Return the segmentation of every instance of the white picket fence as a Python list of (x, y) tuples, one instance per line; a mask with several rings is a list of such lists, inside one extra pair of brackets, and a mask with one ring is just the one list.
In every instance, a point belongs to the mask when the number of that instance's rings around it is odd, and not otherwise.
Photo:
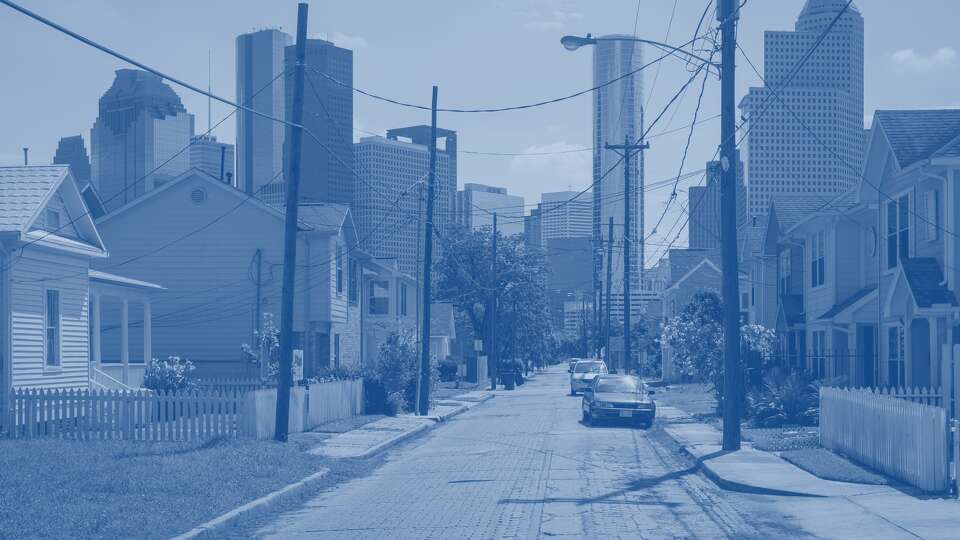
[(941, 407), (911, 402), (901, 396), (864, 391), (823, 387), (820, 394), (820, 446), (841, 452), (868, 466), (926, 491), (938, 492), (950, 489), (950, 462), (947, 412)]
[(922, 404), (936, 406), (943, 406), (943, 392), (942, 388), (937, 388), (915, 387), (911, 388), (897, 387), (862, 387), (860, 388), (853, 388), (854, 391), (868, 393), (875, 395), (895, 398)]

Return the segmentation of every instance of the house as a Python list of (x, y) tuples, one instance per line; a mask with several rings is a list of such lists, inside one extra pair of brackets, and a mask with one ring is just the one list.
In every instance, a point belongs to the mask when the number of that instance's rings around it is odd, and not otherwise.
[[(453, 353), (453, 342), (456, 338), (456, 335), (453, 304), (447, 303), (433, 303), (431, 306), (430, 321), (430, 347), (431, 357), (439, 363), (449, 360)], [(465, 367), (462, 371), (465, 373)]]
[[(674, 249), (669, 252), (667, 259), (661, 262), (661, 273), (665, 279), (665, 287), (661, 293), (664, 321), (668, 320), (680, 314), (697, 293), (712, 292), (721, 297), (722, 277), (718, 251), (711, 249)], [(661, 373), (664, 381), (675, 382), (682, 380), (684, 374), (679, 372), (674, 364), (673, 351), (667, 342), (661, 343), (662, 360)], [(749, 281), (747, 273), (741, 271), (739, 277), (741, 319), (746, 320), (749, 305)]]
[(362, 265), (363, 274), (364, 306), (362, 313), (363, 345), (362, 359), (365, 366), (371, 365), (376, 359), (381, 346), (391, 334), (396, 333), (407, 336), (412, 339), (419, 340), (416, 335), (417, 323), (417, 281), (412, 277), (399, 271), (397, 259), (384, 260), (367, 256), (357, 259), (357, 263)]
[[(267, 332), (271, 325), (279, 328), (284, 224), (284, 209), (270, 206), (198, 169), (191, 169), (147, 194), (101, 217), (96, 223), (111, 249), (111, 261), (94, 264), (99, 270), (121, 264), (125, 275), (147, 282), (159, 281), (167, 288), (154, 296), (152, 345), (157, 357), (179, 356), (193, 361), (201, 377), (256, 376), (260, 369), (242, 347), (255, 344), (257, 331)], [(368, 256), (359, 251), (357, 234), (348, 207), (335, 204), (303, 204), (299, 209), (294, 320), (294, 346), (303, 353), (306, 378), (327, 367), (360, 366), (362, 351), (361, 332), (362, 260)], [(104, 348), (114, 348), (122, 339), (116, 331), (103, 334)], [(142, 335), (127, 337), (134, 348), (142, 344)]]
[[(93, 270), (90, 265), (106, 263), (108, 252), (68, 166), (26, 166), (22, 167), (0, 167), (0, 399), (5, 404), (9, 388), (121, 388), (123, 379), (140, 386), (126, 361), (117, 355), (112, 376), (101, 370), (97, 336), (91, 332), (100, 322), (95, 298), (110, 296), (126, 303), (133, 297), (149, 303), (152, 292), (161, 288), (151, 283), (135, 281), (110, 273)], [(139, 351), (150, 357), (150, 342), (147, 338)], [(150, 335), (150, 319), (148, 315), (140, 326)]]
[(960, 226), (960, 109), (877, 111), (873, 120), (863, 177), (857, 193), (859, 201), (877, 209), (875, 222), (863, 224), (861, 231), (865, 251), (875, 254), (869, 261), (874, 265), (868, 271), (865, 264), (862, 273), (879, 276), (876, 313), (879, 317), (878, 360), (874, 380), (885, 386), (939, 386), (943, 379), (940, 371), (949, 365), (942, 356), (942, 345), (958, 343), (958, 302), (956, 293), (960, 278), (960, 243), (956, 232)]

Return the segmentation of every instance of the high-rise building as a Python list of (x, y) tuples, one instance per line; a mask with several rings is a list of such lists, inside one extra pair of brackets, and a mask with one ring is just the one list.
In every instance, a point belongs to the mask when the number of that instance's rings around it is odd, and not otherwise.
[(524, 216), (524, 238), (526, 246), (533, 248), (543, 249), (545, 246), (543, 241), (541, 211), (539, 207), (531, 209), (530, 214)]
[[(691, 186), (688, 190), (688, 200), (687, 213), (689, 217), (688, 228), (688, 249), (703, 249), (720, 248), (722, 208), (721, 200), (722, 168), (720, 161), (711, 161), (706, 164), (705, 186)], [(743, 164), (738, 169), (738, 179), (736, 205), (738, 227), (746, 221), (746, 192), (744, 184)]]
[(192, 138), (190, 149), (190, 167), (202, 170), (226, 183), (233, 185), (234, 165), (234, 145), (218, 142), (215, 136), (209, 135), (200, 135)]
[[(442, 179), (438, 178), (438, 193), (442, 192), (444, 197), (449, 199), (444, 202), (451, 211), (439, 216), (435, 223), (444, 230), (454, 221), (452, 211), (455, 207), (455, 199), (458, 185), (457, 166), (457, 135), (456, 131), (438, 128), (436, 132), (436, 141), (438, 154), (446, 155), (449, 166), (450, 173), (447, 177)], [(422, 145), (429, 146), (431, 134), (431, 125), (418, 125), (408, 127), (389, 129), (386, 135), (388, 139), (400, 140)]]
[[(301, 155), (300, 200), (304, 202), (329, 202), (350, 205), (353, 200), (354, 191), (353, 106), (353, 94), (350, 86), (353, 80), (353, 52), (322, 39), (307, 39), (305, 46), (305, 81), (302, 124), (312, 135), (305, 133), (303, 137), (303, 150)], [(285, 50), (285, 68), (289, 74), (294, 72), (295, 58), (295, 46), (287, 46)], [(287, 85), (285, 95), (286, 119), (292, 115), (293, 85)], [(289, 163), (289, 137), (285, 137), (284, 149), (284, 171), (287, 178)]]
[(524, 233), (524, 198), (517, 196), (509, 195), (506, 188), (489, 186), (476, 183), (466, 183), (463, 190), (456, 193), (456, 212), (459, 224), (464, 227), (473, 228), (488, 227), (492, 226), (494, 213), (498, 213), (498, 233), (504, 236)]
[[(362, 248), (373, 256), (383, 258), (395, 257), (402, 272), (418, 275), (424, 241), (422, 227), (426, 215), (427, 179), (429, 168), (429, 150), (427, 146), (374, 136), (361, 138), (354, 146), (358, 181), (355, 187), (352, 209)], [(447, 154), (438, 153), (437, 159), (434, 212), (435, 220), (451, 215), (449, 186), (450, 164)], [(441, 242), (434, 241), (434, 255), (440, 254)]]
[[(642, 48), (631, 36), (611, 35), (600, 38), (594, 48), (593, 65), (593, 86), (604, 86), (593, 94), (593, 210), (594, 282), (597, 287), (606, 274), (607, 262), (603, 248), (607, 243), (609, 217), (614, 221), (614, 242), (621, 243), (625, 237), (631, 244), (629, 261), (626, 257), (615, 258), (614, 276), (623, 276), (624, 265), (631, 265), (631, 291), (638, 293), (642, 277), (644, 254), (644, 201), (642, 196), (644, 183), (644, 161), (642, 152), (633, 152), (629, 164), (630, 170), (631, 200), (630, 231), (624, 231), (624, 204), (625, 192), (623, 167), (627, 164), (616, 151), (604, 149), (606, 144), (621, 145), (626, 141), (632, 144), (637, 142), (643, 134), (644, 118), (642, 95)], [(613, 281), (612, 302), (613, 312), (622, 318), (623, 310), (623, 279)], [(633, 309), (638, 311), (641, 303), (639, 294), (633, 294)]]
[(134, 69), (119, 69), (111, 86), (99, 101), (99, 113), (91, 132), (92, 162), (92, 181), (108, 210), (115, 209), (186, 171), (190, 165), (189, 153), (184, 151), (194, 133), (194, 117), (186, 111), (178, 95), (158, 76), (148, 72)]
[(53, 161), (54, 164), (69, 165), (73, 175), (81, 189), (91, 182), (91, 165), (83, 139), (81, 135), (65, 137), (60, 139)]
[(566, 238), (591, 237), (592, 233), (592, 196), (590, 192), (563, 191), (559, 192), (542, 193), (539, 206), (542, 225), (542, 243), (546, 245), (546, 240)]
[[(240, 35), (236, 39), (236, 100), (254, 110), (278, 119), (285, 119), (285, 92), (287, 76), (280, 76), (284, 71), (284, 49), (292, 43), (290, 35), (275, 29), (268, 29)], [(280, 191), (279, 199), (282, 203), (283, 169), (283, 147), (285, 125), (244, 110), (237, 110), (236, 168), (236, 186), (245, 193), (258, 195), (266, 199)]]
[[(740, 104), (748, 135), (745, 142), (748, 200), (748, 213), (751, 218), (766, 215), (771, 197), (779, 196), (820, 198), (840, 193), (856, 184), (862, 167), (864, 150), (864, 22), (861, 14), (853, 4), (842, 15), (836, 25), (819, 41), (830, 24), (848, 3), (841, 0), (807, 0), (796, 23), (794, 31), (766, 31), (764, 42), (764, 75), (766, 86), (751, 88)], [(815, 53), (807, 55), (815, 45)]]

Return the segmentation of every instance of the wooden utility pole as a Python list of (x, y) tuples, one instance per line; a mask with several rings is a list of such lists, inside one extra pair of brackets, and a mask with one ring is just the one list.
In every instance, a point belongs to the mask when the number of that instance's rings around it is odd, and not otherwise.
[[(419, 269), (421, 262), (421, 240), (423, 232), (423, 216), (422, 212), (423, 200), (423, 183), (418, 184), (418, 217), (416, 237), (417, 238), (416, 253), (416, 265)], [(419, 359), (421, 352), (419, 340), (421, 335), (421, 314), (422, 290), (421, 288), (422, 280), (419, 273), (417, 273), (416, 282), (416, 334), (418, 337), (418, 343), (417, 354)], [(420, 416), (420, 400), (422, 376), (422, 366), (418, 363), (416, 386), (416, 393), (415, 414)]]
[(433, 225), (435, 190), (436, 149), (437, 111), (437, 101), (438, 87), (433, 85), (432, 92), (431, 119), (431, 136), (429, 148), (429, 167), (426, 208), (426, 217), (424, 237), (424, 262), (422, 278), (423, 283), (422, 288), (423, 318), (421, 324), (421, 347), (420, 378), (419, 415), (427, 415), (429, 407), (431, 375), (430, 348), (431, 280), (433, 234)]
[(623, 288), (624, 364), (624, 372), (628, 374), (632, 363), (632, 351), (630, 335), (631, 331), (631, 317), (632, 305), (630, 279), (631, 275), (631, 244), (634, 240), (631, 236), (631, 207), (632, 191), (630, 179), (630, 163), (635, 151), (641, 151), (649, 148), (649, 144), (645, 142), (639, 142), (635, 144), (630, 144), (629, 135), (625, 135), (623, 145), (617, 145), (606, 144), (605, 148), (616, 152), (623, 157), (624, 183), (624, 223), (623, 244), (624, 253)]
[(606, 304), (606, 312), (604, 328), (604, 340), (608, 364), (610, 364), (609, 360), (611, 356), (610, 347), (611, 313), (612, 280), (613, 252), (613, 236), (614, 220), (612, 216), (609, 219), (607, 243), (608, 241), (607, 252), (606, 294), (605, 306)]
[(721, 177), (721, 230), (724, 349), (724, 371), (723, 428), (722, 447), (725, 452), (739, 450), (741, 442), (740, 421), (740, 407), (742, 388), (740, 353), (740, 336), (736, 206), (738, 169), (739, 161), (736, 150), (735, 65), (737, 10), (739, 9), (737, 0), (720, 0), (717, 15), (722, 31), (721, 66), (721, 137), (720, 160), (722, 170)]
[(302, 135), (305, 48), (308, 7), (307, 3), (299, 3), (296, 43), (295, 47), (296, 59), (293, 82), (293, 97), (291, 122), (296, 125), (290, 129), (290, 159), (286, 190), (283, 273), (281, 308), (280, 350), (274, 439), (282, 442), (287, 440), (288, 431), (290, 388), (292, 381), (294, 303), (297, 242), (299, 189), (302, 142)]
[(499, 283), (498, 277), (497, 250), (497, 240), (498, 236), (497, 225), (497, 213), (493, 212), (492, 247), (492, 284), (490, 292), (489, 309), (490, 309), (488, 335), (488, 367), (491, 377), (491, 390), (496, 390), (499, 373), (498, 355), (496, 342), (497, 306), (497, 294)]

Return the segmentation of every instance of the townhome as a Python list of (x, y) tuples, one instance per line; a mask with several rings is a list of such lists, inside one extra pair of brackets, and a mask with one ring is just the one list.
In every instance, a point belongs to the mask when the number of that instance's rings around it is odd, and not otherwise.
[(960, 321), (956, 292), (960, 278), (960, 243), (958, 235), (960, 200), (960, 109), (877, 111), (874, 117), (864, 174), (859, 189), (859, 201), (878, 207), (877, 221), (865, 226), (865, 243), (877, 256), (875, 273), (879, 275), (879, 360), (876, 370), (877, 383), (888, 386), (940, 386), (942, 379), (941, 370), (949, 364), (942, 356), (942, 346), (957, 342)]
[[(145, 195), (101, 217), (96, 223), (111, 249), (111, 259), (95, 264), (102, 271), (121, 267), (126, 275), (147, 282), (161, 282), (167, 288), (155, 296), (152, 313), (154, 357), (182, 356), (196, 363), (200, 377), (257, 376), (260, 371), (241, 346), (255, 343), (255, 333), (271, 322), (279, 328), (284, 216), (282, 208), (270, 206), (194, 168)], [(360, 366), (362, 356), (361, 329), (361, 267), (366, 255), (359, 251), (357, 235), (348, 207), (335, 204), (300, 205), (294, 323), (295, 348), (304, 352), (304, 375), (308, 377), (325, 367)], [(101, 339), (105, 348), (116, 348), (119, 338), (106, 330)], [(142, 333), (133, 333), (127, 338), (135, 350), (143, 341)]]
[(418, 341), (416, 333), (418, 312), (417, 281), (412, 277), (399, 271), (397, 259), (378, 259), (371, 257), (364, 257), (356, 260), (355, 264), (362, 264), (363, 284), (359, 293), (364, 295), (364, 307), (362, 311), (363, 345), (363, 365), (369, 366), (376, 360), (381, 346), (391, 334), (397, 333)]

